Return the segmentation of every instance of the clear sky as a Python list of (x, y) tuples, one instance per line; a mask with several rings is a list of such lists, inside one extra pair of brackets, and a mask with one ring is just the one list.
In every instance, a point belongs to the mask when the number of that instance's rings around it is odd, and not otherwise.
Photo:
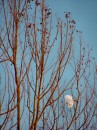
[(66, 11), (70, 11), (72, 13), (72, 17), (75, 19), (77, 28), (83, 32), (83, 38), (85, 43), (91, 45), (89, 46), (93, 46), (93, 54), (97, 60), (97, 57), (97, 29), (97, 0), (47, 0), (47, 4), (51, 7), (53, 14), (57, 14), (61, 18), (63, 19), (64, 15), (62, 14)]
[[(64, 20), (65, 19), (64, 16), (64, 12), (69, 11), (72, 13), (72, 17), (75, 19), (76, 23), (76, 27), (80, 30), (82, 31), (83, 35), (83, 39), (85, 43), (90, 45), (93, 49), (92, 53), (93, 55), (96, 59), (96, 64), (97, 62), (97, 0), (46, 0), (47, 6), (48, 4), (51, 9), (54, 16), (55, 15), (57, 14), (60, 18)], [(68, 75), (65, 76), (69, 77), (71, 74), (72, 76), (72, 74), (71, 70), (70, 73), (68, 70)], [(3, 71), (1, 67), (0, 69), (0, 73), (3, 73), (4, 69)], [(55, 20), (57, 19), (53, 17), (54, 21)], [(2, 19), (1, 16), (0, 19)], [(4, 78), (2, 81), (3, 82)], [(3, 75), (2, 77), (4, 77)]]

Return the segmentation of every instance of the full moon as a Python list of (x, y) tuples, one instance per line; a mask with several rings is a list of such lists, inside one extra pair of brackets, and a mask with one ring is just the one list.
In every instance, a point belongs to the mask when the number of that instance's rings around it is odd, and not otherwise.
[(65, 97), (65, 103), (68, 107), (69, 108), (73, 107), (74, 102), (73, 97), (69, 95), (65, 95), (64, 99)]

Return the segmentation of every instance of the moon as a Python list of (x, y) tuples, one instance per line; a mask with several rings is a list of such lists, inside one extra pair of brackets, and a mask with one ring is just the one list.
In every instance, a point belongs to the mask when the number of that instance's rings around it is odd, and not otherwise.
[(65, 95), (64, 99), (65, 97), (65, 104), (69, 107), (67, 108), (72, 108), (74, 104), (74, 102), (73, 97), (69, 95)]

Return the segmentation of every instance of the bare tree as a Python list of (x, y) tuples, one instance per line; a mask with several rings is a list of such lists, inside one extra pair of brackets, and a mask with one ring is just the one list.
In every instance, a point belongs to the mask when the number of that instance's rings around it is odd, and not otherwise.
[[(1, 8), (2, 22), (0, 29), (0, 57), (1, 81), (1, 89), (0, 114), (2, 118), (1, 125), (1, 129), (14, 129), (21, 130), (19, 129), (42, 130), (61, 130), (68, 129), (66, 130), (74, 129), (78, 130), (83, 129), (96, 129), (97, 113), (97, 100), (96, 102), (97, 95), (96, 91), (97, 79), (97, 74), (95, 68), (93, 71), (93, 66), (96, 68), (96, 63), (95, 59), (91, 57), (91, 52), (92, 50), (86, 47), (82, 43), (82, 33), (76, 29), (76, 22), (71, 17), (70, 11), (64, 14), (64, 21), (57, 17), (56, 19), (56, 23), (53, 23), (53, 15), (51, 9), (45, 4), (45, 0), (38, 1), (38, 0), (33, 1), (29, 0), (12, 0), (6, 1), (2, 0), (1, 4)], [(72, 108), (68, 108), (65, 103), (64, 96), (69, 93), (74, 99), (74, 104)]]

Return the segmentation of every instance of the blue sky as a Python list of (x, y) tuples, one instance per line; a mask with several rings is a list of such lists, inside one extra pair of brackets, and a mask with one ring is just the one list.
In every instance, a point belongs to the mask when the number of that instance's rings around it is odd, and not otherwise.
[[(83, 35), (83, 42), (84, 40), (85, 44), (89, 44), (92, 48), (93, 45), (93, 50), (92, 52), (93, 56), (97, 59), (97, 30), (97, 0), (47, 0), (47, 4), (51, 9), (53, 13), (53, 16), (57, 14), (60, 18), (64, 20), (64, 12), (69, 11), (72, 13), (72, 17), (75, 19), (76, 23), (76, 27), (80, 30), (82, 31)], [(65, 75), (68, 77), (73, 74), (72, 73), (72, 72), (67, 70), (67, 74), (69, 75)], [(53, 17), (54, 21), (53, 22), (57, 19)], [(3, 71), (4, 70), (0, 70), (2, 74)], [(3, 75), (2, 77), (4, 77)]]
[[(92, 48), (93, 46), (93, 54), (95, 57), (97, 54), (97, 0), (47, 0), (47, 3), (52, 10), (53, 14), (57, 14), (62, 19), (64, 19), (64, 12), (66, 11), (70, 11), (72, 13), (72, 17), (75, 19), (76, 23), (76, 27), (80, 30), (82, 31), (83, 35), (83, 37), (85, 44), (89, 44)], [(95, 58), (97, 59), (96, 57)]]

